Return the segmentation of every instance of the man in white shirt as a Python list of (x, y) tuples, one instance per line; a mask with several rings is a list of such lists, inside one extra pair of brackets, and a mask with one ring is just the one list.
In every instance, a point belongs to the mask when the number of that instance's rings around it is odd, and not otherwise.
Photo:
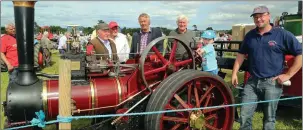
[(119, 59), (119, 60), (121, 63), (125, 63), (128, 59), (129, 57), (130, 49), (126, 35), (123, 34), (118, 32), (118, 26), (119, 28), (118, 23), (113, 21), (109, 23), (110, 33), (110, 38), (115, 42), (118, 55)]
[(58, 49), (60, 54), (64, 54), (65, 53), (66, 45), (68, 43), (66, 43), (69, 37), (70, 37), (70, 33), (68, 32), (66, 32), (65, 35), (60, 38), (59, 41)]

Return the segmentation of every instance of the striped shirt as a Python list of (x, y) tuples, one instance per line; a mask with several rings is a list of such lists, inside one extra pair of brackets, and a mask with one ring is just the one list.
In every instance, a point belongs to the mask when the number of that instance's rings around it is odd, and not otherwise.
[(142, 32), (140, 44), (140, 54), (141, 54), (147, 45), (148, 34), (150, 33), (146, 32), (144, 33)]

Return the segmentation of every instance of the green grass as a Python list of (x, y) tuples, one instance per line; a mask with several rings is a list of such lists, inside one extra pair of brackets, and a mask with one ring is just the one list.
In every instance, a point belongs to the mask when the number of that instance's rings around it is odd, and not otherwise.
[[(302, 113), (300, 109), (293, 108), (289, 107), (279, 107), (277, 114), (276, 129), (281, 129), (290, 130), (292, 129), (297, 130), (302, 129)], [(58, 62), (59, 58), (58, 55), (58, 51), (52, 51), (53, 55), (52, 60), (54, 64), (50, 67), (43, 69), (42, 72), (50, 74), (58, 74)], [(1, 102), (5, 100), (6, 96), (6, 90), (8, 83), (8, 73), (2, 72), (1, 75)], [(263, 115), (261, 111), (257, 111), (254, 115), (253, 120), (253, 129), (262, 129), (262, 125)], [(72, 122), (72, 129), (80, 128), (85, 126), (89, 124), (91, 120), (87, 119), (82, 119), (80, 120), (76, 120)], [(221, 70), (226, 73), (227, 73), (225, 80), (230, 87), (231, 85), (231, 70)], [(1, 107), (1, 125), (0, 129), (3, 129), (4, 118), (3, 113), (2, 104)], [(45, 128), (45, 130), (53, 130), (56, 128), (55, 125), (50, 125)], [(242, 81), (243, 83), (243, 72), (238, 75), (240, 84)], [(235, 122), (233, 125), (233, 129), (239, 129), (239, 123)], [(233, 89), (232, 90), (234, 95), (238, 94), (237, 93), (237, 90)], [(226, 56), (233, 57), (231, 54), (227, 53)], [(238, 100), (237, 103), (239, 103)]]

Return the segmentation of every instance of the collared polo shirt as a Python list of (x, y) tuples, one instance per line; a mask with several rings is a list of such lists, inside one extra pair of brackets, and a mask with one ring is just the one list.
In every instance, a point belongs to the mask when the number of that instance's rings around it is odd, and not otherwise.
[(1, 38), (1, 52), (4, 53), (9, 63), (14, 67), (18, 67), (19, 63), (18, 59), (17, 42), (15, 38), (16, 37), (14, 37), (10, 35), (3, 35)]
[(257, 29), (254, 29), (247, 33), (240, 48), (239, 53), (244, 54), (248, 54), (248, 60), (249, 72), (250, 74), (259, 78), (267, 78), (276, 76), (282, 73), (284, 65), (285, 57), (286, 54), (290, 54), (294, 56), (301, 55), (302, 53), (302, 45), (298, 41), (293, 34), (286, 30), (279, 28), (273, 28), (268, 32), (260, 35)]

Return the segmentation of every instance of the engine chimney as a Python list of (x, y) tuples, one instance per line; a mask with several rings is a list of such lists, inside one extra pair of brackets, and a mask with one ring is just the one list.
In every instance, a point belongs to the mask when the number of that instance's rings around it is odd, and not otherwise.
[(298, 1), (298, 14), (301, 15), (302, 15), (302, 1)]
[(16, 36), (18, 53), (18, 57), (19, 63), (17, 80), (16, 78), (15, 82), (21, 86), (24, 86), (33, 84), (38, 81), (38, 79), (35, 73), (34, 68), (34, 43), (33, 45), (34, 37), (34, 9), (35, 1), (13, 1), (15, 16)]
[(34, 48), (33, 44), (34, 36), (34, 9), (35, 1), (13, 1), (14, 9), (15, 21), (16, 31), (16, 35), (18, 54), (19, 65), (18, 70), (18, 75), (14, 82), (10, 82), (7, 88), (6, 96), (6, 100), (7, 100), (4, 104), (4, 111), (7, 118), (8, 125), (9, 123), (29, 121), (37, 115), (34, 113), (40, 110), (44, 110), (43, 103), (43, 98), (41, 93), (43, 88), (44, 81), (38, 78), (35, 73), (33, 66), (34, 66)]

